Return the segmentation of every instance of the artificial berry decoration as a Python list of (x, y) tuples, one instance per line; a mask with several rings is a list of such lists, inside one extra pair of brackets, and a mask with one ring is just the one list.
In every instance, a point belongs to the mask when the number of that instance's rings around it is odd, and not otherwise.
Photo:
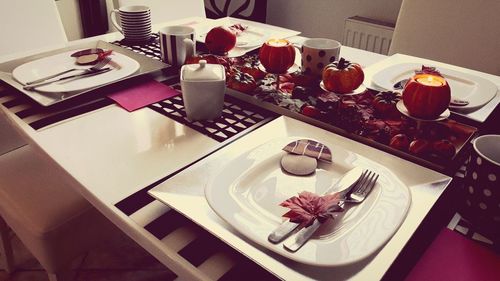
[(255, 80), (250, 74), (235, 70), (231, 75), (227, 83), (228, 87), (237, 91), (249, 94), (249, 93), (253, 92), (257, 85)]

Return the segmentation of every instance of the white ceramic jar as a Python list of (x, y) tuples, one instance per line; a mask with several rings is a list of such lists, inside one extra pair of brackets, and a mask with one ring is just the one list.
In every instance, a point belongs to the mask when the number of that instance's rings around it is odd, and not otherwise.
[(200, 60), (198, 64), (190, 64), (182, 66), (180, 75), (182, 94), (185, 108), (188, 119), (193, 121), (198, 120), (212, 120), (218, 118), (222, 112), (226, 87), (225, 80), (225, 69), (222, 65), (214, 64), (208, 64), (206, 60)]

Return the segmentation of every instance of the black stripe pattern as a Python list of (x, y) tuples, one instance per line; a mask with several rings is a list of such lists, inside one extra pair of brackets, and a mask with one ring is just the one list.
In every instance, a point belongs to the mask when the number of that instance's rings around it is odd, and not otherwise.
[(105, 97), (95, 93), (75, 98), (49, 107), (45, 107), (28, 98), (4, 82), (1, 82), (0, 87), (0, 103), (27, 123), (34, 129), (37, 130), (45, 127), (76, 116), (93, 111), (100, 108), (113, 104), (113, 101)]

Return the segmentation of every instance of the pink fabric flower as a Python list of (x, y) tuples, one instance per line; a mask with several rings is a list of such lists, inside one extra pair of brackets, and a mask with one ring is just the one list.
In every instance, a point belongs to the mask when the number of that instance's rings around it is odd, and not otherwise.
[(330, 194), (322, 196), (306, 191), (302, 191), (298, 197), (294, 196), (286, 200), (279, 205), (291, 209), (282, 216), (289, 218), (291, 222), (302, 224), (306, 227), (309, 226), (317, 219), (322, 222), (329, 218), (333, 218), (333, 213), (344, 211), (338, 204), (340, 198), (339, 193)]

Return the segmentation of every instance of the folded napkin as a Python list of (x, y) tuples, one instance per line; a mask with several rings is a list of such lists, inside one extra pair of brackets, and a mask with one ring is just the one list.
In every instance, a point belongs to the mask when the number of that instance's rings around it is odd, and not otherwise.
[(109, 95), (107, 96), (125, 109), (130, 112), (160, 101), (167, 99), (180, 94), (180, 93), (169, 86), (163, 84), (153, 79), (148, 79), (150, 80), (143, 81)]

